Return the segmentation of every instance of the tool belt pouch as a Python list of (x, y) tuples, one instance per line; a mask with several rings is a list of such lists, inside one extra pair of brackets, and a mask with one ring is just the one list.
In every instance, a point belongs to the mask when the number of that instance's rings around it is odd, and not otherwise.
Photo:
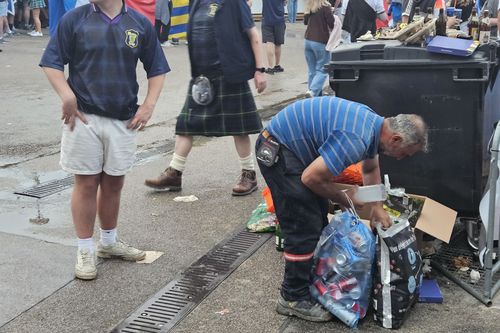
[(278, 153), (281, 145), (270, 137), (269, 138), (262, 140), (260, 146), (257, 151), (256, 156), (257, 160), (258, 160), (263, 164), (268, 167), (272, 166), (277, 162), (279, 158)]
[(195, 103), (199, 105), (205, 106), (209, 104), (213, 101), (214, 97), (214, 90), (212, 85), (210, 81), (206, 76), (200, 75), (195, 79), (191, 89), (192, 97)]

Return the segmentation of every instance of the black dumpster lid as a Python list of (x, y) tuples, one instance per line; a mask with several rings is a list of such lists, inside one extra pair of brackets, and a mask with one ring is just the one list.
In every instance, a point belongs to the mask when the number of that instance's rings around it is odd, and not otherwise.
[(347, 64), (358, 63), (361, 61), (366, 64), (370, 63), (380, 65), (400, 65), (413, 63), (418, 64), (441, 65), (446, 64), (469, 63), (496, 63), (499, 49), (498, 41), (494, 41), (486, 45), (482, 45), (470, 56), (464, 57), (428, 52), (425, 47), (411, 46), (406, 46), (396, 40), (375, 40), (377, 41), (360, 42), (348, 44), (341, 44), (332, 53), (332, 64)]

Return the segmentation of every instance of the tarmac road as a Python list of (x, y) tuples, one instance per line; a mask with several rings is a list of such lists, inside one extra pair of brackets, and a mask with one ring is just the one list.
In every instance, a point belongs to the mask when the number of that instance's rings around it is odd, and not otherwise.
[[(108, 332), (146, 300), (220, 241), (244, 225), (253, 209), (262, 199), (258, 191), (247, 197), (231, 197), (230, 190), (238, 174), (238, 163), (231, 138), (208, 139), (198, 140), (190, 156), (181, 194), (151, 192), (142, 185), (144, 178), (154, 176), (164, 169), (170, 157), (175, 119), (184, 101), (189, 74), (186, 45), (164, 49), (173, 71), (167, 75), (166, 85), (152, 120), (140, 137), (139, 152), (153, 152), (139, 162), (127, 177), (123, 195), (119, 232), (120, 236), (135, 246), (165, 253), (152, 264), (138, 264), (111, 260), (100, 263), (98, 277), (95, 281), (85, 282), (74, 279), (73, 272), (76, 248), (69, 210), (70, 188), (42, 199), (36, 199), (12, 194), (15, 190), (46, 181), (65, 177), (57, 165), (60, 134), (59, 101), (37, 64), (48, 39), (17, 36), (2, 47), (3, 51), (0, 55), (0, 124), (0, 249), (0, 332)], [(172, 331), (177, 332), (345, 332), (350, 331), (337, 321), (324, 324), (315, 324), (278, 315), (274, 309), (283, 270), (283, 259), (274, 249), (273, 241), (268, 241), (233, 273)], [(446, 301), (441, 305), (417, 304), (400, 332), (500, 332), (500, 297), (496, 298), (493, 306), (488, 308), (442, 277), (439, 281)], [(277, 105), (298, 97), (306, 91), (306, 67), (303, 55), (303, 24), (288, 25), (282, 63), (285, 73), (268, 77), (268, 90), (255, 98), (262, 113), (270, 115), (278, 109)], [(368, 317), (359, 327), (362, 332), (383, 331)], [(177, 203), (172, 200), (176, 195), (196, 195), (200, 200), (190, 203)], [(47, 224), (32, 223), (44, 219), (49, 219)], [(139, 69), (141, 83), (146, 81)]]

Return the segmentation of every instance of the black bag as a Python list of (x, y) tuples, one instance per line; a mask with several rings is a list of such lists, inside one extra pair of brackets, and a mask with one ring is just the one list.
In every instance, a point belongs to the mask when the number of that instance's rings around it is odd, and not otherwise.
[(375, 274), (373, 296), (374, 319), (381, 327), (397, 329), (401, 327), (408, 314), (410, 309), (418, 299), (422, 278), (422, 261), (420, 253), (418, 249), (415, 235), (410, 226), (407, 220), (391, 226), (388, 230), (383, 230), (381, 226), (377, 224), (377, 266)]

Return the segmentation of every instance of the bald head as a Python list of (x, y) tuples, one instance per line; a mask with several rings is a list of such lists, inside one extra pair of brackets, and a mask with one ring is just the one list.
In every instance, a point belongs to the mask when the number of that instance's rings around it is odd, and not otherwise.
[(399, 114), (398, 116), (392, 117), (387, 118), (390, 129), (401, 136), (401, 146), (405, 147), (409, 147), (415, 145), (420, 146), (420, 150), (424, 152), (428, 152), (428, 130), (427, 126), (421, 117), (417, 115), (413, 114)]

